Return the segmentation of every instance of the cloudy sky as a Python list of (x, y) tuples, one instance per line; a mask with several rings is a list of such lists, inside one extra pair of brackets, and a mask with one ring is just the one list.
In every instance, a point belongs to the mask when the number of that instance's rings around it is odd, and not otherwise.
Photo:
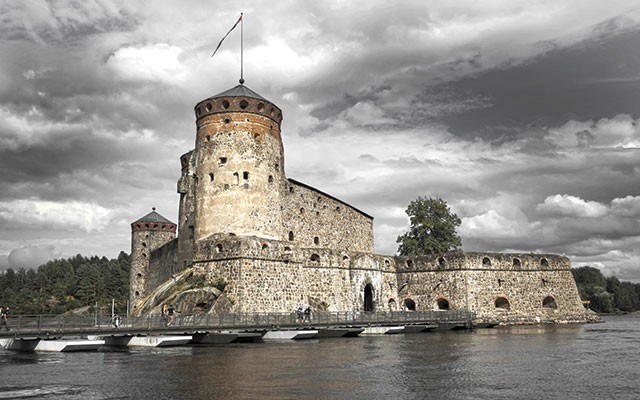
[(122, 250), (130, 252), (130, 223), (149, 212), (153, 205), (167, 218), (177, 221), (179, 156), (195, 146), (194, 104), (238, 84), (240, 31), (233, 31), (215, 58), (209, 57), (220, 39), (244, 11), (245, 84), (282, 108), (283, 128), (287, 176), (332, 194), (375, 217), (376, 252), (395, 254), (397, 236), (407, 229), (406, 205), (418, 196), (441, 196), (462, 219), (460, 230), (465, 250), (566, 253), (575, 265), (592, 265), (620, 278), (640, 282), (640, 5), (634, 1), (411, 1), (323, 2), (289, 1), (117, 1), (113, 0), (0, 2), (0, 269), (36, 266), (50, 259), (81, 254), (114, 257)]

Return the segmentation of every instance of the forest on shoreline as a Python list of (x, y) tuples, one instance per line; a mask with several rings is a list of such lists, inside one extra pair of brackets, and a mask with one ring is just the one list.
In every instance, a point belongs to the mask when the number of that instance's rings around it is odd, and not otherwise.
[(111, 305), (114, 300), (117, 313), (125, 314), (129, 297), (130, 255), (121, 251), (117, 258), (111, 259), (96, 256), (86, 257), (79, 255), (70, 258), (52, 260), (34, 269), (22, 269), (14, 270), (10, 268), (0, 274), (0, 305), (10, 308), (10, 314), (59, 314), (86, 307), (88, 312), (94, 313), (96, 305), (101, 312), (111, 312)]
[[(60, 314), (85, 307), (87, 312), (94, 313), (96, 305), (101, 312), (110, 311), (113, 300), (116, 313), (125, 314), (129, 295), (130, 255), (121, 251), (117, 258), (111, 259), (96, 256), (86, 257), (79, 255), (70, 258), (52, 260), (35, 269), (8, 269), (0, 274), (0, 305), (10, 308), (10, 314)], [(571, 269), (582, 300), (587, 301), (590, 308), (599, 313), (631, 312), (640, 310), (640, 283), (621, 281), (614, 276), (606, 277), (596, 267), (585, 266)]]

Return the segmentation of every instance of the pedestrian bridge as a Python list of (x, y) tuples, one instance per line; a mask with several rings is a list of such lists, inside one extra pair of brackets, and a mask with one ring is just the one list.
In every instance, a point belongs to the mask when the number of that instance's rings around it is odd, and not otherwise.
[(373, 312), (369, 313), (347, 312), (316, 312), (306, 317), (301, 318), (294, 313), (241, 313), (215, 314), (177, 314), (170, 324), (159, 315), (121, 317), (118, 326), (114, 324), (111, 316), (93, 315), (17, 315), (10, 318), (8, 324), (10, 331), (0, 331), (0, 338), (32, 337), (49, 338), (75, 337), (93, 335), (127, 334), (136, 335), (171, 334), (224, 331), (262, 331), (316, 328), (347, 327), (366, 327), (404, 325), (428, 325), (446, 329), (458, 329), (473, 328), (474, 313), (466, 311), (415, 311), (411, 312)]
[(323, 312), (303, 316), (285, 313), (242, 313), (207, 315), (199, 314), (178, 314), (169, 321), (158, 315), (114, 319), (109, 316), (49, 315), (18, 315), (9, 320), (10, 331), (0, 331), (0, 348), (23, 351), (70, 351), (97, 350), (104, 347), (160, 347), (186, 345), (200, 345), (242, 342), (275, 341), (335, 337), (351, 337), (361, 335), (373, 335), (428, 332), (434, 330), (470, 329), (476, 327), (473, 323), (474, 313), (463, 311), (425, 311), (419, 312), (368, 313), (338, 312), (331, 313)]

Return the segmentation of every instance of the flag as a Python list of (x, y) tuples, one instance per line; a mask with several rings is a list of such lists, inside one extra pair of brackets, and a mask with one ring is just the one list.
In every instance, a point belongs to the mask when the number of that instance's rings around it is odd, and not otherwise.
[(240, 16), (240, 17), (227, 33), (226, 33), (217, 46), (211, 57), (213, 57), (219, 49), (220, 48), (222, 43), (227, 37), (236, 27), (242, 20), (243, 17), (242, 12)]

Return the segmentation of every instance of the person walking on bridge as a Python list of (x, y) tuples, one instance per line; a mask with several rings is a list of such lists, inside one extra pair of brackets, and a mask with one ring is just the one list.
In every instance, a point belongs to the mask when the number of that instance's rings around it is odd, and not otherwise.
[(0, 306), (0, 330), (3, 326), (8, 332), (10, 329), (8, 326), (8, 315), (9, 307), (4, 307)]
[(176, 311), (173, 305), (171, 304), (168, 309), (167, 312), (168, 319), (167, 326), (172, 326), (174, 321)]

